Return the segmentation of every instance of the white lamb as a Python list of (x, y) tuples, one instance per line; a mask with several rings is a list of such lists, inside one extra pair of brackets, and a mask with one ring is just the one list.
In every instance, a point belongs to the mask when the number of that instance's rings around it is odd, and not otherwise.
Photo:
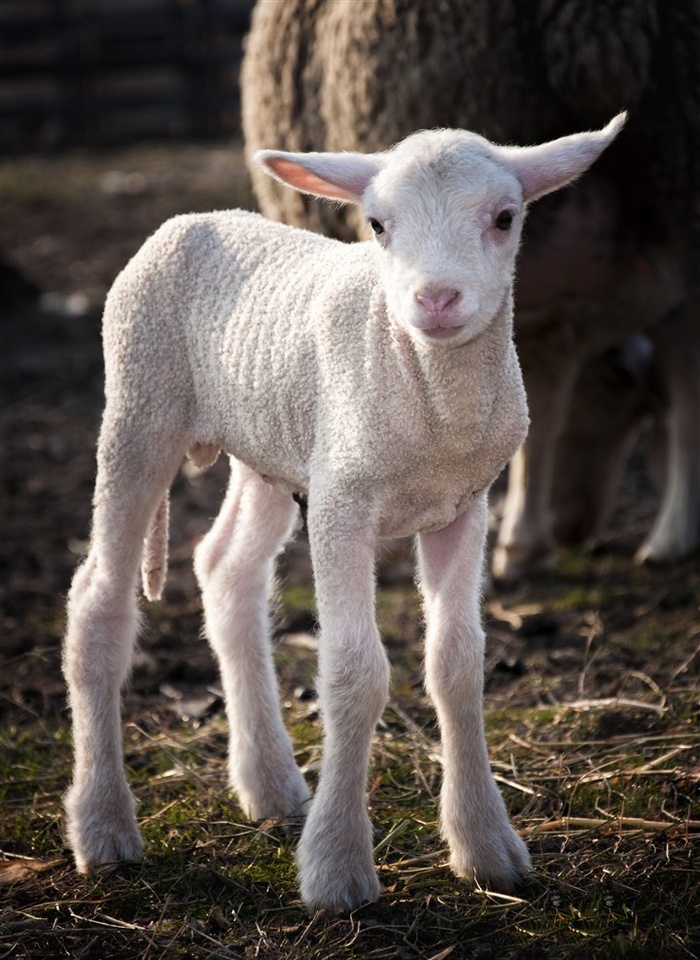
[(321, 630), (318, 687), (325, 730), (321, 776), (297, 852), (302, 896), (310, 910), (346, 911), (379, 895), (366, 802), (366, 774), (374, 727), (387, 701), (389, 669), (374, 618), (374, 555), (378, 538), (417, 534), (419, 578), (426, 616), (426, 682), (441, 724), (444, 759), (440, 820), (456, 874), (506, 890), (531, 869), (526, 846), (512, 827), (489, 767), (482, 723), (483, 636), (479, 609), (489, 486), (523, 440), (527, 429), (526, 401), (511, 333), (513, 273), (526, 204), (580, 175), (619, 133), (623, 114), (603, 129), (528, 148), (500, 147), (464, 130), (420, 131), (386, 152), (372, 155), (260, 153), (259, 161), (269, 173), (301, 191), (363, 206), (377, 240), (350, 246), (239, 211), (175, 217), (141, 248), (114, 284), (105, 309), (106, 406), (100, 438), (91, 548), (70, 589), (65, 665), (74, 725), (75, 773), (66, 801), (69, 836), (79, 870), (140, 855), (143, 847), (123, 767), (120, 728), (120, 687), (127, 674), (138, 621), (135, 594), (139, 563), (143, 562), (146, 595), (158, 596), (164, 576), (168, 489), (185, 453), (200, 464), (212, 462), (221, 448), (231, 456), (231, 482), (221, 513), (195, 554), (195, 569), (202, 589), (207, 636), (220, 661), (230, 727), (230, 781), (252, 819), (304, 814), (310, 796), (282, 722), (270, 654), (267, 596), (275, 557), (295, 526), (294, 492), (308, 492), (308, 525)]

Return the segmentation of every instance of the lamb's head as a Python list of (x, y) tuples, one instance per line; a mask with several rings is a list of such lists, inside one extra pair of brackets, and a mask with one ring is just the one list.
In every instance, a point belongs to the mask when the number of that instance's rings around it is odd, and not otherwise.
[(626, 119), (622, 113), (600, 131), (576, 134), (533, 147), (501, 147), (465, 130), (418, 131), (384, 153), (291, 153), (261, 150), (254, 156), (266, 172), (298, 190), (335, 201), (360, 203), (375, 236), (388, 309), (396, 322), (425, 344), (458, 345), (479, 334), (510, 302), (516, 258), (527, 203), (571, 182), (589, 167), (618, 134)]

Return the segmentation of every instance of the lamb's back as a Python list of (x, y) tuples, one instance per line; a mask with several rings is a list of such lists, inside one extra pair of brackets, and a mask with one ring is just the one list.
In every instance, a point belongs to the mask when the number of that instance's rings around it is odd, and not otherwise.
[(179, 216), (165, 223), (125, 268), (111, 292), (105, 316), (105, 349), (113, 391), (132, 398), (141, 391), (154, 392), (153, 380), (162, 385), (163, 402), (187, 395), (190, 442), (219, 446), (264, 474), (305, 489), (320, 420), (319, 401), (329, 393), (323, 377), (337, 368), (337, 353), (345, 354), (347, 367), (361, 368), (367, 305), (375, 280), (372, 254), (365, 243), (351, 247), (305, 231), (270, 222), (257, 214), (237, 210)]
[(374, 506), (382, 534), (400, 535), (449, 524), (475, 495), (489, 485), (523, 438), (527, 417), (520, 375), (511, 340), (510, 309), (481, 336), (454, 350), (418, 349), (388, 314), (377, 270), (374, 244), (348, 245), (239, 211), (181, 216), (165, 224), (134, 258), (113, 287), (105, 319), (105, 344), (108, 355), (108, 394), (120, 399), (115, 406), (143, 419), (145, 410), (155, 410), (153, 440), (164, 421), (186, 417), (186, 446), (219, 447), (267, 477), (297, 490), (330, 483), (338, 497), (354, 497)]

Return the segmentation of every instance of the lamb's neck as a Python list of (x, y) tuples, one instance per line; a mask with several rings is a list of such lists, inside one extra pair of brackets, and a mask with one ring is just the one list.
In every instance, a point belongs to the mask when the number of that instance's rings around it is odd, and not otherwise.
[(417, 343), (407, 331), (396, 323), (392, 323), (392, 341), (393, 349), (403, 376), (411, 381), (434, 416), (446, 423), (473, 415), (502, 386), (500, 373), (510, 366), (513, 353), (512, 336), (512, 292), (508, 291), (500, 308), (484, 331), (465, 343), (456, 346)]

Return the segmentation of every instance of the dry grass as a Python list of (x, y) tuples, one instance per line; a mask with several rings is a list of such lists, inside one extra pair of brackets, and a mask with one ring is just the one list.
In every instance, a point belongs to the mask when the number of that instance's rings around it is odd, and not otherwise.
[[(247, 824), (225, 789), (226, 722), (216, 700), (211, 715), (183, 722), (162, 693), (150, 704), (132, 692), (125, 732), (126, 755), (148, 849), (143, 863), (108, 868), (88, 880), (75, 875), (62, 844), (60, 796), (69, 775), (70, 750), (65, 714), (42, 715), (15, 708), (3, 735), (4, 839), (0, 880), (4, 887), (0, 956), (98, 958), (256, 957), (265, 958), (547, 958), (691, 958), (700, 955), (700, 891), (698, 867), (700, 755), (696, 685), (687, 678), (696, 661), (689, 646), (640, 683), (648, 692), (634, 697), (567, 697), (566, 688), (578, 691), (581, 676), (550, 679), (546, 700), (556, 688), (567, 702), (543, 702), (543, 674), (532, 669), (487, 695), (487, 724), (493, 767), (519, 830), (529, 841), (537, 874), (513, 897), (472, 889), (451, 875), (435, 820), (440, 778), (440, 752), (432, 709), (420, 689), (411, 642), (401, 644), (387, 621), (383, 622), (395, 668), (394, 696), (377, 731), (369, 785), (371, 814), (376, 827), (376, 858), (384, 889), (380, 901), (341, 919), (306, 916), (297, 894), (293, 856), (295, 836), (276, 823)], [(318, 765), (320, 732), (312, 686), (313, 652), (295, 636), (278, 647), (285, 713), (297, 747), (297, 761), (313, 783)], [(404, 585), (385, 590), (379, 607), (392, 613), (413, 607), (412, 591)], [(592, 689), (603, 686), (589, 662), (586, 683)], [(184, 687), (206, 701), (206, 690)], [(282, 617), (299, 617), (292, 607)]]

